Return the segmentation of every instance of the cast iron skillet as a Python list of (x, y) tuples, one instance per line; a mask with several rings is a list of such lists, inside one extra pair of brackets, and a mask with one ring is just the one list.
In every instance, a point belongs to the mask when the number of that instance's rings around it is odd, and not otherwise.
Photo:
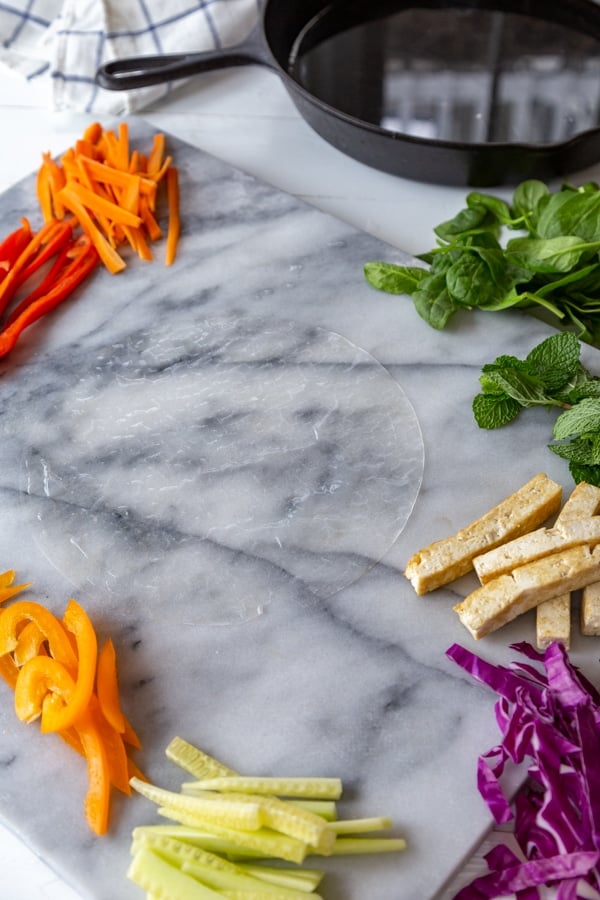
[(122, 59), (105, 64), (97, 73), (98, 85), (109, 90), (132, 89), (173, 80), (224, 67), (259, 64), (277, 72), (301, 115), (318, 134), (344, 153), (372, 167), (409, 179), (452, 185), (486, 186), (512, 184), (530, 177), (547, 180), (584, 169), (600, 160), (600, 7), (590, 0), (425, 0), (264, 0), (258, 25), (247, 39), (233, 47), (215, 51)]

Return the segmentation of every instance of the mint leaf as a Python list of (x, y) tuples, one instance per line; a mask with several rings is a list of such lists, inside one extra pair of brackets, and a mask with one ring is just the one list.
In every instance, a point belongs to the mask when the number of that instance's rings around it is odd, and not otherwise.
[(600, 488), (600, 465), (595, 466), (589, 465), (581, 465), (571, 462), (569, 466), (569, 469), (575, 483), (585, 482)]
[(509, 368), (496, 370), (492, 379), (498, 390), (506, 394), (525, 407), (536, 405), (555, 405), (554, 401), (547, 396), (543, 383), (537, 377), (530, 374), (526, 371), (519, 371)]
[(576, 438), (569, 442), (562, 444), (548, 444), (550, 450), (560, 457), (581, 465), (600, 465), (600, 434), (596, 434), (589, 438), (585, 437)]
[(580, 345), (576, 336), (568, 331), (550, 337), (543, 341), (530, 352), (526, 358), (527, 363), (531, 369), (543, 382), (547, 390), (552, 391), (560, 389), (578, 371), (580, 356)]
[(600, 401), (596, 398), (585, 398), (570, 409), (560, 414), (554, 425), (553, 436), (556, 440), (564, 440), (583, 433), (596, 432), (600, 431)]
[(480, 428), (491, 430), (502, 427), (515, 419), (521, 410), (521, 405), (514, 399), (505, 395), (480, 394), (475, 396), (472, 406), (475, 419)]

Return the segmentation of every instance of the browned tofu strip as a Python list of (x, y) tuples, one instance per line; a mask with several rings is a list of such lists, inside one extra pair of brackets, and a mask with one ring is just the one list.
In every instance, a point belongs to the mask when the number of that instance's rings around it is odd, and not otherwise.
[[(536, 606), (536, 642), (538, 649), (543, 650), (554, 641), (559, 641), (569, 650), (571, 639), (571, 594), (567, 592)], [(569, 521), (595, 515), (600, 507), (600, 488), (581, 481), (574, 489), (561, 510), (556, 524), (568, 526)], [(584, 613), (585, 601), (581, 609), (581, 631), (585, 634), (584, 627), (593, 627), (595, 609), (597, 609), (600, 628), (600, 601), (596, 602), (590, 601), (588, 605), (588, 611)], [(584, 588), (584, 592), (593, 590), (597, 585), (590, 585)], [(595, 592), (600, 596), (600, 591)]]
[(579, 546), (552, 555), (517, 568), (510, 574), (502, 575), (474, 591), (454, 607), (462, 623), (477, 640), (483, 637), (544, 601), (581, 588), (600, 580), (600, 545), (593, 548)]
[(596, 636), (600, 635), (600, 582), (596, 582), (584, 587), (582, 594), (580, 616), (580, 629), (582, 634), (588, 636)]
[(518, 490), (480, 518), (452, 536), (434, 543), (414, 554), (408, 562), (404, 573), (411, 582), (417, 594), (421, 595), (451, 582), (472, 570), (474, 558), (482, 553), (518, 536), (538, 528), (560, 509), (562, 497), (562, 487), (541, 472)]
[(541, 528), (506, 543), (474, 559), (474, 568), (482, 584), (486, 583), (503, 574), (510, 573), (513, 569), (554, 553), (582, 544), (593, 545), (600, 543), (600, 516), (589, 516), (579, 519), (570, 519), (563, 522), (560, 515), (553, 528)]

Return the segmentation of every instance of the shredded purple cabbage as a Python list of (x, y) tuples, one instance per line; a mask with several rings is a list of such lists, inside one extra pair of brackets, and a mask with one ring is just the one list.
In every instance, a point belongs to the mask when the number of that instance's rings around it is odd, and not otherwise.
[[(457, 643), (448, 649), (447, 656), (477, 680), (499, 694), (494, 713), (501, 735), (500, 743), (479, 757), (477, 769), (478, 789), (497, 823), (513, 821), (515, 839), (522, 854), (519, 859), (508, 846), (500, 845), (487, 855), (488, 873), (476, 879), (456, 894), (454, 900), (480, 900), (513, 893), (520, 900), (537, 900), (542, 885), (555, 887), (557, 900), (576, 900), (581, 897), (600, 896), (600, 693), (571, 662), (563, 645), (555, 641), (543, 653), (524, 642), (510, 646), (528, 661), (514, 661), (509, 667), (490, 664)], [(512, 802), (506, 795), (500, 782), (508, 762), (526, 765), (527, 780)]]

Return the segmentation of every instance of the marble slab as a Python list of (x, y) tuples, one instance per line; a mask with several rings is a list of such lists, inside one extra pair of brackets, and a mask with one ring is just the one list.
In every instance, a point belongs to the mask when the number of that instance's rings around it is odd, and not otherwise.
[[(178, 733), (244, 773), (340, 775), (348, 787), (342, 810), (348, 816), (390, 814), (409, 848), (395, 857), (320, 861), (328, 873), (321, 892), (331, 900), (430, 900), (439, 893), (491, 824), (475, 787), (475, 757), (496, 739), (492, 695), (467, 681), (443, 656), (453, 641), (474, 646), (451, 607), (471, 586), (468, 578), (427, 598), (417, 598), (401, 572), (413, 551), (463, 525), (542, 470), (571, 488), (565, 465), (545, 448), (550, 436), (548, 412), (536, 412), (494, 436), (476, 429), (470, 408), (481, 366), (503, 351), (523, 355), (551, 330), (520, 313), (467, 315), (446, 333), (435, 332), (417, 317), (409, 300), (377, 293), (363, 281), (362, 264), (372, 259), (402, 260), (403, 253), (173, 138), (182, 187), (183, 234), (176, 266), (133, 262), (119, 277), (98, 271), (74, 300), (32, 329), (0, 368), (0, 542), (2, 566), (34, 582), (31, 595), (60, 612), (73, 595), (91, 612), (101, 637), (111, 635), (119, 654), (124, 702), (145, 746), (139, 761), (153, 781), (176, 789), (183, 777), (163, 756), (168, 741)], [(68, 747), (17, 721), (7, 692), (0, 707), (0, 817), (85, 898), (131, 900), (142, 893), (125, 879), (131, 828), (157, 819), (143, 798), (115, 801), (110, 836), (94, 839), (83, 822), (84, 768)], [(33, 175), (1, 196), (0, 219), (5, 233), (25, 214), (36, 220)], [(533, 619), (527, 617), (476, 646), (479, 652), (496, 661), (510, 660), (509, 641), (533, 638)], [(598, 643), (575, 636), (573, 655), (594, 681)], [(132, 142), (149, 144), (150, 126), (132, 119)]]

